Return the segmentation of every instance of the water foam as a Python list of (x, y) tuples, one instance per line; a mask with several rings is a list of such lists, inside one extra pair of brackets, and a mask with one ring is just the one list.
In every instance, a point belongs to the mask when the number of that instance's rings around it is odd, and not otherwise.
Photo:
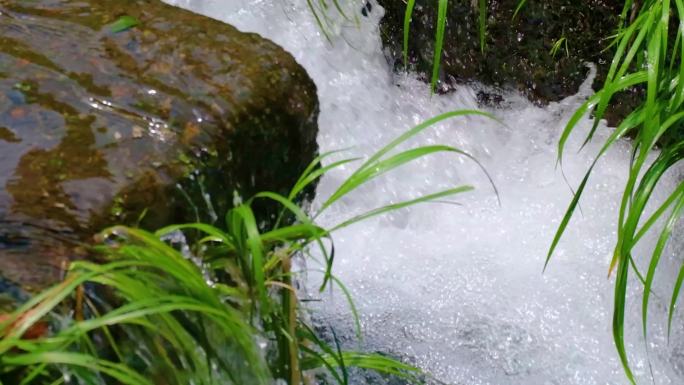
[[(506, 94), (504, 106), (491, 110), (505, 125), (479, 118), (456, 119), (431, 129), (413, 142), (447, 144), (462, 148), (477, 157), (490, 172), (500, 192), (501, 206), (482, 172), (469, 160), (453, 156), (436, 156), (393, 172), (378, 182), (371, 183), (332, 208), (319, 219), (326, 226), (379, 205), (462, 184), (473, 184), (477, 191), (457, 198), (462, 205), (430, 204), (402, 211), (336, 232), (336, 273), (352, 291), (361, 312), (367, 349), (383, 351), (405, 357), (447, 384), (626, 384), (610, 333), (613, 280), (605, 277), (614, 239), (617, 208), (629, 161), (629, 142), (620, 142), (602, 159), (581, 202), (583, 215), (577, 214), (545, 274), (541, 272), (549, 243), (572, 194), (555, 162), (557, 137), (570, 115), (588, 93), (589, 81), (577, 95), (543, 108), (536, 107), (516, 94)], [(321, 104), (319, 144), (321, 152), (352, 147), (346, 156), (368, 155), (411, 126), (444, 111), (478, 107), (475, 88), (464, 86), (449, 95), (431, 97), (425, 84), (408, 74), (393, 74), (383, 53), (377, 26), (382, 11), (376, 4), (368, 18), (359, 16), (359, 26), (337, 17), (330, 29), (333, 44), (327, 43), (303, 0), (250, 0), (229, 2), (217, 0), (174, 0), (168, 1), (232, 24), (245, 31), (257, 32), (285, 47), (307, 70), (317, 84)], [(664, 255), (651, 310), (649, 348), (656, 384), (684, 384), (684, 333), (679, 316), (669, 345), (665, 336), (666, 308), (678, 262), (683, 236), (677, 235)], [(633, 284), (627, 311), (626, 337), (632, 365), (642, 383), (651, 382), (640, 326), (640, 285)], [(602, 123), (594, 141), (577, 155), (582, 134), (572, 136), (563, 169), (572, 186), (576, 186), (609, 131)], [(324, 301), (314, 309), (324, 322), (351, 334), (350, 316), (342, 295), (321, 295)], [(353, 170), (350, 166), (327, 175), (318, 186), (317, 205)], [(669, 176), (655, 196), (658, 201), (676, 183), (676, 176)], [(586, 131), (592, 122), (584, 118), (579, 131)], [(643, 251), (655, 242), (653, 237), (644, 241)]]

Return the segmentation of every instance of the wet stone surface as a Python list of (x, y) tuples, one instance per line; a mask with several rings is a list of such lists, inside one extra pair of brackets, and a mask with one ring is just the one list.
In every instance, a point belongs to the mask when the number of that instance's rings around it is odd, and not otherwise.
[[(0, 276), (3, 280), (0, 291), (6, 291), (10, 283), (35, 289), (58, 278), (65, 260), (79, 253), (73, 245), (89, 241), (94, 233), (107, 226), (118, 223), (154, 228), (173, 222), (217, 219), (232, 203), (235, 189), (245, 197), (259, 190), (287, 191), (316, 153), (316, 119), (318, 109), (315, 86), (303, 69), (284, 50), (255, 34), (245, 34), (228, 25), (154, 0), (62, 0), (12, 1), (0, 0)], [(121, 29), (121, 17), (136, 21), (136, 25)]]
[[(587, 62), (596, 63), (598, 70), (595, 87), (602, 84), (614, 51), (606, 48), (617, 26), (624, 2), (611, 0), (566, 0), (528, 1), (515, 18), (513, 16), (519, 0), (488, 0), (486, 46), (483, 53), (480, 44), (477, 1), (449, 1), (441, 70), (441, 91), (447, 91), (454, 84), (475, 81), (494, 87), (514, 89), (523, 92), (533, 101), (544, 104), (575, 94), (588, 73)], [(417, 0), (411, 24), (408, 55), (411, 68), (423, 74), (426, 80), (431, 79), (437, 14), (437, 1)], [(403, 28), (406, 5), (402, 1), (378, 0), (386, 12), (381, 24), (383, 42), (398, 69), (403, 69)], [(613, 123), (626, 114), (640, 96), (639, 91), (618, 95), (616, 104), (606, 117)], [(558, 49), (552, 53), (553, 46), (558, 42)]]

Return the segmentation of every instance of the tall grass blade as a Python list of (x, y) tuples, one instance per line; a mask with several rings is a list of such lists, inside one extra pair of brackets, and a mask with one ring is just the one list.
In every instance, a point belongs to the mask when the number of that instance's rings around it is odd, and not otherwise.
[(435, 45), (433, 61), (433, 67), (430, 88), (431, 93), (434, 93), (439, 79), (439, 72), (444, 40), (447, 17), (448, 0), (438, 0), (438, 12), (435, 41)]
[(684, 280), (684, 263), (678, 273), (673, 290), (673, 292), (670, 303), (668, 311), (668, 342), (670, 337), (673, 316), (676, 308), (676, 304), (679, 297), (681, 287)]
[(415, 0), (408, 0), (406, 7), (404, 19), (403, 36), (403, 61), (405, 69), (408, 69), (408, 52), (409, 48), (410, 26), (411, 22), (415, 5)]
[(647, 330), (648, 308), (650, 293), (654, 278), (656, 269), (670, 235), (684, 208), (684, 194), (680, 194), (677, 203), (671, 213), (663, 229), (652, 254), (646, 279), (642, 304), (642, 329), (645, 341), (647, 341)]
[(522, 9), (526, 4), (527, 2), (527, 0), (520, 0), (517, 5), (514, 11), (512, 18), (512, 20), (515, 20)]

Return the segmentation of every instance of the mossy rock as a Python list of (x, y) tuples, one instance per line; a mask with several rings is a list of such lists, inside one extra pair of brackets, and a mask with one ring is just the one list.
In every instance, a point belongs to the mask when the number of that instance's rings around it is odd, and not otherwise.
[[(222, 221), (221, 215), (232, 205), (235, 191), (245, 197), (263, 189), (285, 193), (317, 152), (316, 142), (318, 105), (314, 83), (292, 57), (277, 45), (255, 34), (242, 33), (230, 25), (152, 0), (40, 0), (0, 2), (0, 275), (7, 280), (38, 287), (59, 277), (65, 260), (81, 252), (72, 245), (87, 243), (101, 228), (118, 223), (154, 228), (171, 223), (197, 221)], [(268, 215), (267, 206), (259, 214)]]
[[(528, 1), (515, 18), (513, 16), (519, 0), (487, 0), (487, 29), (484, 53), (480, 44), (477, 1), (451, 0), (448, 5), (447, 22), (440, 76), (442, 92), (454, 84), (476, 81), (490, 86), (521, 91), (536, 103), (543, 104), (575, 94), (588, 73), (587, 62), (598, 64), (598, 74), (595, 85), (599, 86), (604, 81), (614, 50), (606, 49), (617, 27), (624, 2), (609, 0), (568, 0)], [(411, 24), (408, 55), (411, 67), (429, 80), (432, 68), (438, 1), (417, 0)], [(403, 24), (406, 5), (403, 1), (379, 0), (386, 12), (381, 24), (382, 39), (394, 59), (396, 68), (403, 68)], [(613, 122), (628, 111), (640, 97), (639, 91), (622, 95), (608, 117)], [(559, 50), (552, 54), (552, 47), (560, 40)]]

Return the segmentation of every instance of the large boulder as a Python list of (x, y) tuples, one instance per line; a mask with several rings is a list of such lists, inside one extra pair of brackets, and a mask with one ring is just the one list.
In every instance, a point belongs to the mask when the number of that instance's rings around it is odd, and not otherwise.
[[(616, 0), (569, 0), (527, 1), (514, 19), (513, 15), (520, 0), (487, 0), (486, 47), (482, 53), (479, 36), (478, 1), (449, 1), (441, 70), (442, 90), (448, 89), (451, 84), (476, 81), (492, 86), (519, 90), (535, 102), (544, 103), (555, 101), (576, 93), (580, 84), (585, 80), (588, 72), (585, 62), (595, 63), (598, 67), (597, 82), (603, 82), (614, 51), (606, 48), (618, 25), (624, 2)], [(429, 79), (432, 69), (438, 1), (417, 0), (410, 29), (409, 50), (410, 66)], [(386, 12), (381, 24), (383, 42), (395, 60), (397, 67), (403, 67), (403, 27), (406, 2), (391, 0), (378, 0)], [(626, 94), (619, 99), (628, 109), (639, 96)], [(619, 107), (613, 110), (617, 115), (625, 115)], [(558, 50), (552, 50), (557, 42)]]
[(36, 289), (58, 278), (66, 260), (81, 253), (79, 246), (104, 227), (118, 223), (154, 228), (170, 223), (200, 220), (222, 222), (222, 213), (232, 204), (235, 190), (244, 197), (261, 190), (285, 192), (316, 154), (317, 102), (315, 86), (302, 67), (279, 46), (254, 34), (243, 33), (226, 24), (153, 0), (39, 0), (0, 2), (0, 291), (11, 283)]

